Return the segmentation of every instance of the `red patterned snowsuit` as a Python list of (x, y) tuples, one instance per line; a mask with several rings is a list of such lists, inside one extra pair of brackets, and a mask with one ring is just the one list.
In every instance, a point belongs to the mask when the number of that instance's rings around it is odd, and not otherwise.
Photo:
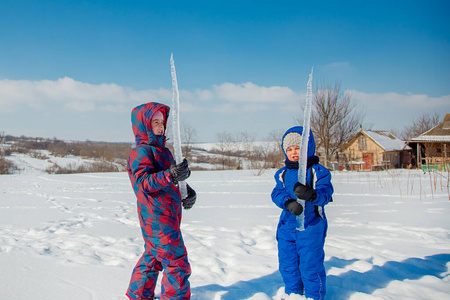
[(173, 184), (168, 168), (174, 161), (172, 154), (165, 146), (165, 135), (158, 136), (154, 135), (150, 125), (151, 117), (156, 111), (161, 111), (164, 116), (164, 127), (166, 127), (170, 107), (157, 103), (147, 103), (134, 108), (132, 112), (132, 125), (136, 140), (136, 146), (129, 155), (127, 169), (133, 189), (137, 197), (138, 213), (141, 228), (145, 244), (145, 251), (134, 268), (127, 293), (129, 299), (153, 299), (155, 287), (159, 271), (163, 271), (161, 299), (190, 299), (190, 287), (188, 279), (191, 273), (187, 255), (180, 229), (180, 224), (182, 212), (181, 197), (178, 187)]

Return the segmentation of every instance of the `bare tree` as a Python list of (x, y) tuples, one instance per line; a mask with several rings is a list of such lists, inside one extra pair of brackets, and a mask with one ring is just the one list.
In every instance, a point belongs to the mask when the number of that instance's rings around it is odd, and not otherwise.
[(237, 132), (236, 135), (234, 152), (238, 159), (238, 168), (244, 168), (243, 163), (244, 159), (248, 160), (251, 167), (256, 156), (255, 145), (255, 135), (247, 132)]
[(220, 154), (222, 167), (224, 170), (226, 166), (230, 166), (231, 164), (231, 155), (232, 153), (234, 140), (231, 134), (227, 132), (221, 132), (215, 135), (218, 141), (216, 151)]
[(341, 86), (341, 81), (336, 81), (334, 85), (321, 83), (315, 90), (313, 97), (313, 104), (311, 118), (311, 129), (314, 135), (316, 143), (316, 148), (323, 150), (326, 160), (323, 164), (329, 168), (329, 162), (333, 156), (337, 154), (339, 150), (353, 134), (355, 134), (360, 127), (363, 118), (363, 114), (358, 108), (356, 104), (352, 99), (351, 94), (347, 92), (342, 93)]
[(259, 169), (259, 175), (262, 174), (265, 169), (274, 168), (279, 168), (283, 166), (284, 159), (284, 155), (281, 149), (281, 142), (283, 131), (279, 130), (275, 130), (270, 132), (269, 132), (267, 136), (264, 141), (257, 146), (255, 150), (256, 154), (255, 160), (253, 163), (252, 168)]
[(425, 113), (421, 115), (416, 119), (413, 121), (411, 125), (407, 126), (401, 134), (401, 138), (406, 141), (418, 136), (423, 133), (433, 128), (439, 124), (440, 123), (440, 119), (437, 113), (436, 112), (433, 114)]
[[(0, 144), (6, 143), (5, 142), (5, 140), (6, 136), (4, 131), (0, 132)], [(4, 147), (1, 147), (0, 145), (0, 158), (4, 156)], [(0, 173), (0, 174), (4, 174), (2, 173)]]
[(192, 149), (192, 145), (196, 140), (197, 136), (197, 132), (196, 130), (191, 123), (187, 122), (183, 122), (181, 132), (181, 137), (184, 145), (183, 146), (183, 152), (184, 156), (188, 159), (190, 158), (190, 153)]

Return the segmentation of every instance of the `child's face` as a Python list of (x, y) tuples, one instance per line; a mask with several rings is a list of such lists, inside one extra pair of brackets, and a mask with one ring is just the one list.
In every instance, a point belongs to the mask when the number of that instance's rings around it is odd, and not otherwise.
[(163, 135), (164, 133), (164, 127), (163, 120), (161, 119), (153, 119), (151, 122), (152, 130), (155, 135)]
[(299, 159), (300, 151), (300, 147), (295, 145), (293, 146), (291, 146), (286, 149), (286, 154), (288, 158), (288, 160), (293, 161), (298, 161)]

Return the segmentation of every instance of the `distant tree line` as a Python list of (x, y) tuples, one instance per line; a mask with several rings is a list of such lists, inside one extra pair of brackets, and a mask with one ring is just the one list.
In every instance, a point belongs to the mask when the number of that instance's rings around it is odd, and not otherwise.
[(65, 157), (70, 155), (90, 159), (96, 160), (95, 162), (78, 166), (70, 165), (63, 168), (55, 163), (46, 171), (49, 173), (61, 174), (74, 173), (97, 172), (111, 172), (124, 171), (126, 166), (126, 161), (132, 148), (132, 144), (128, 143), (116, 143), (87, 141), (83, 142), (79, 141), (65, 141), (54, 138), (53, 139), (28, 137), (24, 136), (17, 137), (9, 135), (1, 134), (0, 139), (3, 143), (8, 143), (8, 147), (2, 147), (0, 153), (0, 174), (8, 174), (14, 172), (14, 167), (12, 162), (6, 158), (13, 153), (19, 153), (26, 154), (34, 158), (45, 160), (50, 159), (41, 150), (46, 150), (50, 155), (58, 157)]
[(9, 142), (12, 146), (9, 152), (29, 153), (38, 150), (47, 150), (51, 155), (59, 157), (64, 157), (68, 155), (78, 156), (86, 158), (91, 158), (102, 159), (109, 161), (120, 159), (126, 160), (133, 146), (131, 143), (112, 143), (108, 142), (78, 141), (65, 141), (55, 138), (51, 139), (27, 137), (26, 136), (16, 137), (7, 134), (4, 138), (5, 142)]
[[(24, 136), (18, 137), (8, 135), (3, 137), (2, 141), (8, 144), (8, 147), (1, 147), (0, 158), (0, 174), (8, 174), (14, 172), (14, 165), (6, 157), (14, 153), (26, 154), (31, 157), (43, 160), (49, 160), (49, 156), (63, 157), (74, 156), (95, 160), (95, 162), (78, 166), (71, 164), (64, 167), (54, 163), (45, 171), (51, 174), (63, 174), (93, 172), (110, 172), (125, 171), (126, 161), (131, 150), (134, 145), (125, 143), (112, 143), (87, 141), (83, 142), (77, 141), (65, 141), (54, 138), (50, 139), (28, 137)], [(190, 161), (192, 170), (210, 169), (202, 166), (202, 164), (215, 165), (217, 169), (227, 170), (234, 169), (256, 169), (260, 175), (265, 169), (281, 167), (284, 161), (284, 156), (281, 150), (281, 138), (282, 132), (270, 132), (263, 142), (255, 141), (255, 136), (246, 132), (231, 133), (225, 132), (217, 134), (218, 141), (213, 149), (206, 151), (195, 147), (194, 139), (196, 133), (192, 126), (187, 126), (183, 137), (188, 137), (188, 141), (183, 143), (183, 153)], [(169, 143), (167, 147), (173, 151), (173, 145)]]

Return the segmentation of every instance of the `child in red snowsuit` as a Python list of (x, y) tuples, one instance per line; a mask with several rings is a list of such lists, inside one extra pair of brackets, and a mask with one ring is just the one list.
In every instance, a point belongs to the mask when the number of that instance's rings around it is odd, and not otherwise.
[(190, 171), (186, 160), (176, 165), (170, 151), (165, 146), (166, 139), (165, 132), (170, 108), (165, 105), (151, 102), (137, 107), (132, 110), (132, 126), (136, 141), (136, 146), (131, 152), (128, 160), (127, 169), (132, 186), (137, 198), (138, 214), (145, 245), (143, 254), (135, 266), (126, 295), (131, 299), (153, 299), (158, 273), (163, 270), (161, 299), (190, 299), (190, 287), (188, 279), (191, 273), (187, 255), (180, 229), (182, 206), (186, 209), (192, 208), (196, 200), (196, 192), (187, 185), (188, 196), (182, 200), (177, 183), (183, 181), (189, 177)]

